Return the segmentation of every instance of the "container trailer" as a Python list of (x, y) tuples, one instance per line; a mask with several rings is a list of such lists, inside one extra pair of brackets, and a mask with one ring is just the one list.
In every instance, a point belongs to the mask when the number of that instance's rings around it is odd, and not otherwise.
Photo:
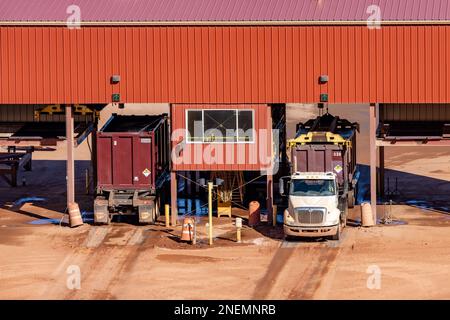
[(162, 190), (169, 178), (170, 150), (170, 142), (168, 118), (166, 114), (155, 116), (126, 116), (114, 114), (97, 134), (97, 178), (96, 197), (94, 203), (94, 222), (98, 224), (109, 224), (114, 215), (138, 215), (139, 223), (153, 223), (158, 218)]
[(280, 193), (288, 198), (288, 207), (284, 213), (284, 232), (286, 236), (319, 237), (331, 236), (333, 240), (339, 240), (341, 232), (346, 225), (348, 208), (355, 205), (357, 183), (356, 158), (356, 133), (359, 129), (359, 124), (327, 114), (297, 125), (297, 134), (295, 138), (287, 142), (291, 152), (291, 176), (280, 178)]

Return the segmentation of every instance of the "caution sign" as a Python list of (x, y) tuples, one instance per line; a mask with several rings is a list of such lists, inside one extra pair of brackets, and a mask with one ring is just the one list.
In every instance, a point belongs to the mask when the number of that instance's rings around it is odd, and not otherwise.
[(143, 172), (143, 175), (147, 178), (151, 173), (151, 171), (150, 170), (146, 168)]
[(343, 168), (341, 165), (336, 165), (334, 169), (337, 174), (338, 172), (338, 174), (342, 172)]

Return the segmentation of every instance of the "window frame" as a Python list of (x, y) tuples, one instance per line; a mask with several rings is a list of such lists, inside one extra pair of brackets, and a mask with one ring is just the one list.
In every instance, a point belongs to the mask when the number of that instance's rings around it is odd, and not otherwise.
[[(214, 108), (212, 109), (185, 109), (185, 120), (186, 142), (188, 144), (254, 144), (256, 141), (255, 136), (256, 132), (255, 127), (255, 109), (247, 109), (233, 108), (229, 109), (225, 108)], [(250, 111), (252, 115), (252, 130), (254, 130), (254, 134), (252, 136), (252, 140), (248, 141), (240, 141), (238, 135), (236, 141), (215, 141), (211, 142), (205, 141), (205, 137), (204, 116), (204, 111), (236, 111), (236, 129), (239, 133), (239, 111)], [(201, 111), (202, 115), (201, 119), (202, 123), (202, 141), (194, 141), (190, 140), (190, 136), (188, 126), (188, 111)]]

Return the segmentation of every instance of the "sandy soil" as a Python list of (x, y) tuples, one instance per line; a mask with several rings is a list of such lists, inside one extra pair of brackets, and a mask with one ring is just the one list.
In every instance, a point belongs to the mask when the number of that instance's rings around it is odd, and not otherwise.
[[(87, 225), (74, 230), (56, 225), (31, 225), (35, 218), (5, 209), (0, 209), (0, 250), (2, 258), (0, 262), (0, 299), (253, 299), (448, 299), (450, 295), (450, 280), (447, 273), (450, 258), (448, 230), (449, 217), (441, 214), (404, 206), (394, 206), (393, 215), (407, 224), (384, 226), (368, 229), (348, 226), (341, 242), (323, 241), (287, 242), (280, 240), (281, 230), (262, 226), (256, 230), (246, 228), (243, 232), (243, 244), (235, 244), (233, 227), (226, 217), (216, 222), (215, 236), (219, 238), (211, 249), (202, 237), (197, 247), (177, 242), (180, 228), (167, 229), (162, 225), (140, 227), (125, 223), (116, 223), (111, 226), (99, 227)], [(381, 289), (367, 289), (368, 268), (375, 264), (381, 271)], [(70, 266), (79, 266), (81, 273), (81, 288), (73, 291), (67, 288)], [(42, 213), (40, 205), (25, 204), (22, 211)], [(198, 226), (204, 238), (204, 221)], [(356, 218), (360, 212), (356, 208), (352, 213)]]
[[(418, 148), (387, 149), (387, 166), (392, 177), (398, 176), (402, 204), (392, 206), (392, 214), (397, 224), (366, 229), (358, 227), (359, 207), (352, 210), (350, 224), (340, 242), (324, 241), (284, 242), (280, 227), (274, 228), (263, 225), (254, 229), (244, 228), (242, 244), (235, 243), (235, 230), (229, 218), (214, 219), (216, 241), (213, 247), (206, 245), (205, 220), (198, 221), (199, 242), (196, 247), (178, 241), (181, 228), (165, 228), (162, 222), (154, 226), (138, 226), (128, 221), (116, 222), (109, 226), (94, 226), (87, 224), (79, 228), (71, 229), (59, 225), (65, 205), (65, 178), (64, 148), (60, 148), (57, 152), (35, 154), (32, 172), (21, 172), (21, 176), (26, 178), (27, 185), (12, 189), (0, 180), (0, 299), (343, 299), (450, 299), (450, 279), (446, 273), (450, 264), (449, 211), (450, 152), (444, 149)], [(84, 170), (89, 168), (89, 153), (87, 143), (77, 150), (77, 198), (83, 211), (91, 212), (92, 196), (84, 193)], [(367, 107), (341, 106), (329, 111), (362, 123), (367, 123)], [(290, 106), (288, 110), (289, 126), (291, 133), (296, 122), (313, 115), (316, 110), (303, 106)], [(70, 266), (79, 266), (81, 273), (81, 290), (72, 290), (67, 288)], [(367, 132), (363, 130), (359, 138), (359, 162), (367, 165)], [(369, 289), (367, 285), (371, 268), (380, 269), (380, 289)], [(147, 111), (140, 105), (133, 113)], [(379, 206), (381, 217), (387, 208)], [(235, 210), (235, 214), (243, 215), (241, 211)], [(86, 221), (90, 221), (90, 216), (85, 214)], [(160, 109), (151, 107), (157, 114)]]

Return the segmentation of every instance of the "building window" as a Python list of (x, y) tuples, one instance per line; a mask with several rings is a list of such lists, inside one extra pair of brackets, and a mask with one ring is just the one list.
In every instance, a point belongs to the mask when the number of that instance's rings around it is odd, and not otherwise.
[(206, 109), (202, 110), (186, 110), (187, 142), (194, 143), (252, 143), (254, 140), (254, 110), (227, 109)]

